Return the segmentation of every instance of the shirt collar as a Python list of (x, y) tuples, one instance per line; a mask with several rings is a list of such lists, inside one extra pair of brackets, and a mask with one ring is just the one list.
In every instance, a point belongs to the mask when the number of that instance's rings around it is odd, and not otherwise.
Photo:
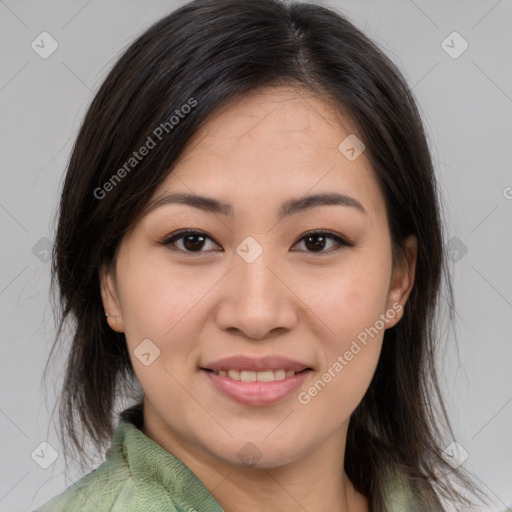
[(121, 454), (128, 465), (135, 485), (142, 490), (152, 490), (156, 486), (164, 488), (180, 510), (207, 510), (211, 512), (223, 512), (222, 508), (212, 495), (198, 478), (184, 463), (143, 433), (141, 429), (143, 424), (142, 403), (127, 409), (120, 414), (120, 422), (114, 433), (112, 447), (109, 452)]
[[(223, 512), (222, 508), (212, 495), (198, 478), (184, 463), (144, 434), (141, 429), (143, 425), (143, 404), (140, 403), (120, 413), (120, 424), (115, 431), (111, 451), (121, 450), (123, 457), (128, 464), (136, 485), (142, 488), (154, 488), (155, 484), (164, 487), (175, 503), (180, 506), (180, 510), (187, 511), (192, 508), (196, 510), (207, 510), (211, 512)], [(422, 510), (403, 476), (397, 473), (387, 475), (384, 495), (385, 509), (391, 511)]]

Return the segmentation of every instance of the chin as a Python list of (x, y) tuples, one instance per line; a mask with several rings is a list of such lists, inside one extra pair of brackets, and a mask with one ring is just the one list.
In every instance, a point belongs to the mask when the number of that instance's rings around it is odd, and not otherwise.
[(248, 469), (272, 469), (281, 467), (292, 463), (300, 459), (303, 455), (297, 451), (297, 443), (293, 444), (288, 440), (289, 445), (285, 445), (279, 440), (269, 440), (268, 438), (255, 436), (248, 436), (244, 439), (230, 440), (227, 446), (223, 450), (217, 443), (211, 453), (216, 457), (223, 460), (226, 464)]

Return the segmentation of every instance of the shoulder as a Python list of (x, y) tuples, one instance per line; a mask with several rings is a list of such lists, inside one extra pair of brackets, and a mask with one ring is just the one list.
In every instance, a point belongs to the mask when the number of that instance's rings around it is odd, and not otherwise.
[(178, 510), (169, 495), (155, 482), (144, 482), (137, 474), (141, 470), (130, 460), (129, 451), (137, 448), (130, 439), (136, 428), (123, 422), (114, 434), (111, 448), (107, 452), (105, 461), (97, 468), (84, 476), (60, 494), (56, 496), (34, 512), (139, 512), (143, 510), (174, 512)]
[(34, 512), (63, 512), (72, 510), (79, 512), (99, 512), (115, 510), (113, 507), (119, 497), (133, 491), (133, 481), (129, 473), (129, 468), (118, 459), (106, 461), (97, 468), (86, 475), (69, 487), (62, 493), (52, 499)]
[(179, 512), (172, 499), (164, 493), (162, 489), (151, 489), (152, 493), (148, 493), (149, 489), (139, 485), (132, 477), (129, 466), (117, 460), (104, 462), (101, 466), (86, 475), (64, 491), (33, 512), (140, 512), (145, 509), (154, 512)]

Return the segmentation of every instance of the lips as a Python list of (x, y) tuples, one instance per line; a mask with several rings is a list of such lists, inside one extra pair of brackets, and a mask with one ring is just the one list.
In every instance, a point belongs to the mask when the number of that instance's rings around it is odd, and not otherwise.
[(311, 367), (307, 364), (278, 355), (273, 355), (257, 358), (241, 355), (237, 355), (218, 360), (204, 365), (202, 369), (211, 370), (215, 372), (233, 370), (255, 372), (260, 372), (274, 370), (290, 370), (296, 372), (300, 372)]
[(215, 371), (216, 374), (222, 376), (226, 376), (233, 380), (248, 382), (267, 382), (283, 380), (287, 377), (292, 377), (296, 372), (293, 370), (289, 370), (281, 369), (257, 371), (239, 370), (235, 370), (223, 370)]
[(289, 395), (300, 386), (311, 372), (312, 368), (301, 362), (292, 360), (283, 356), (274, 355), (257, 358), (239, 355), (226, 358), (209, 363), (201, 368), (215, 388), (225, 396), (241, 404), (253, 406), (266, 406), (277, 402)]

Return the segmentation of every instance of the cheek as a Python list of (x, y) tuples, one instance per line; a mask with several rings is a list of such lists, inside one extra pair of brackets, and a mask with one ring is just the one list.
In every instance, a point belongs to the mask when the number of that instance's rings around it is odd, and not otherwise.
[(373, 326), (385, 310), (391, 269), (391, 260), (379, 260), (371, 255), (353, 254), (347, 261), (345, 265), (340, 265), (338, 269), (329, 269), (322, 275), (316, 275), (312, 282), (304, 278), (303, 296), (307, 304), (324, 322), (328, 328), (330, 345), (339, 350), (345, 349), (347, 340), (356, 338), (359, 333)]
[(379, 358), (381, 343), (381, 339), (374, 338), (371, 345), (366, 346), (356, 343), (360, 347), (348, 351), (352, 354), (351, 359), (347, 359), (347, 351), (342, 353), (311, 384), (300, 397), (302, 403), (309, 403), (305, 407), (310, 407), (309, 412), (315, 416), (326, 418), (326, 422), (334, 428), (347, 421), (366, 393), (374, 374)]
[(322, 359), (316, 379), (303, 389), (298, 402), (309, 406), (311, 413), (319, 417), (329, 418), (325, 422), (334, 428), (350, 416), (366, 393), (374, 374), (379, 359), (385, 326), (380, 316), (386, 313), (382, 306), (385, 302), (387, 286), (387, 275), (368, 273), (353, 272), (341, 276), (330, 282), (321, 303), (317, 303), (318, 315), (328, 327), (322, 334), (322, 344), (317, 347)]
[(155, 403), (165, 403), (171, 399), (175, 405), (181, 403), (183, 390), (179, 383), (185, 381), (194, 364), (201, 323), (198, 314), (201, 310), (200, 300), (212, 286), (211, 279), (194, 280), (191, 272), (180, 272), (164, 258), (153, 258), (149, 257), (137, 259), (132, 257), (127, 265), (121, 268), (125, 275), (120, 293), (123, 298), (122, 310), (128, 349), (136, 376), (149, 399)]
[(355, 255), (337, 272), (328, 272), (329, 279), (322, 278), (322, 293), (312, 294), (306, 302), (327, 327), (322, 334), (320, 381), (316, 387), (318, 391), (311, 389), (311, 393), (319, 392), (322, 386), (328, 387), (322, 401), (325, 407), (342, 405), (340, 415), (353, 410), (362, 398), (372, 379), (379, 357), (386, 325), (381, 316), (386, 313), (387, 292), (391, 269), (391, 259), (383, 258), (379, 259), (368, 251), (367, 256), (363, 253)]
[[(187, 338), (193, 334), (185, 331), (193, 327), (187, 318), (199, 305), (201, 299), (207, 295), (214, 283), (214, 277), (193, 267), (187, 268), (177, 266), (153, 249), (153, 254), (142, 255), (138, 258), (131, 258), (130, 262), (121, 269), (125, 277), (120, 292), (123, 299), (123, 317), (127, 334), (132, 334), (132, 338), (153, 338), (157, 340), (166, 340), (166, 344), (179, 334), (180, 339)], [(199, 326), (198, 321), (194, 325)]]

